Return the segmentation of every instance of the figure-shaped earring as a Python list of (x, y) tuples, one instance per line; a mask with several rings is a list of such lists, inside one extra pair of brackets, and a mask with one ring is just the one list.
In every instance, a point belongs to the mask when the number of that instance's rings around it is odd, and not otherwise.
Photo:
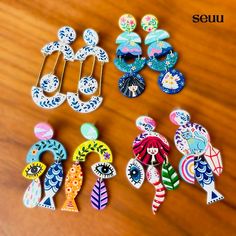
[[(35, 126), (34, 131), (35, 135), (40, 141), (34, 144), (30, 149), (28, 153), (26, 158), (26, 162), (29, 163), (24, 169), (22, 173), (24, 177), (33, 181), (26, 190), (23, 198), (23, 202), (26, 207), (31, 208), (38, 206), (45, 207), (50, 209), (55, 210), (55, 205), (52, 197), (56, 194), (60, 187), (63, 179), (63, 170), (61, 160), (66, 160), (67, 157), (65, 149), (61, 143), (53, 139), (51, 139), (53, 135), (53, 130), (51, 126), (46, 123), (40, 123)], [(50, 166), (46, 174), (44, 182), (45, 197), (40, 202), (41, 196), (41, 185), (39, 177), (42, 175), (46, 168), (46, 167), (43, 163), (39, 161), (40, 155), (47, 151), (53, 152), (55, 162)]]
[[(146, 177), (149, 183), (153, 185), (155, 189), (155, 194), (154, 199), (152, 205), (152, 210), (155, 215), (157, 209), (164, 200), (165, 198), (165, 188), (169, 190), (175, 190), (179, 185), (179, 179), (177, 174), (174, 169), (171, 165), (168, 160), (168, 156), (170, 149), (169, 144), (165, 137), (158, 133), (154, 131), (156, 127), (156, 122), (151, 118), (147, 116), (140, 116), (136, 121), (136, 126), (143, 132), (137, 136), (133, 143), (133, 151), (135, 158), (130, 159), (127, 165), (126, 170), (126, 174), (129, 181), (135, 188), (140, 188), (143, 183), (145, 178), (145, 174), (144, 167), (147, 167), (146, 173)], [(158, 165), (162, 165), (161, 170), (161, 176), (157, 168)]]
[[(142, 53), (142, 50), (140, 46), (141, 40), (140, 36), (136, 33), (132, 32), (136, 27), (136, 20), (131, 14), (125, 14), (120, 17), (119, 22), (119, 26), (124, 32), (118, 36), (116, 40), (116, 44), (120, 44), (119, 45), (116, 51), (116, 57), (114, 61), (115, 66), (121, 71), (125, 73), (119, 80), (118, 84), (120, 92), (125, 96), (130, 98), (134, 98), (142, 94), (145, 88), (145, 82), (142, 76), (138, 72), (145, 66), (146, 60), (144, 57), (141, 57)], [(128, 59), (134, 59), (134, 62), (128, 64), (125, 60)]]
[(179, 171), (182, 178), (187, 182), (193, 184), (195, 183), (195, 178), (200, 185), (207, 193), (207, 204), (209, 204), (223, 199), (224, 198), (215, 188), (215, 183), (213, 173), (219, 176), (222, 172), (223, 168), (221, 157), (219, 150), (213, 147), (210, 142), (210, 138), (208, 133), (206, 129), (202, 126), (196, 123), (191, 123), (189, 113), (184, 110), (178, 109), (171, 112), (170, 117), (171, 122), (176, 125), (180, 125), (175, 134), (174, 138), (175, 144), (178, 150), (184, 155), (181, 160), (179, 164)]
[[(68, 44), (72, 43), (76, 37), (76, 32), (70, 26), (65, 26), (59, 29), (58, 34), (59, 41), (51, 42), (45, 45), (41, 50), (44, 57), (40, 72), (37, 79), (36, 86), (33, 86), (31, 92), (32, 98), (36, 105), (42, 108), (48, 109), (52, 109), (57, 107), (61, 105), (66, 99), (66, 95), (62, 94), (61, 91), (62, 84), (67, 61), (74, 61), (74, 53), (72, 49)], [(50, 55), (57, 50), (58, 54), (54, 66), (51, 72), (42, 76), (44, 66), (49, 55)], [(61, 74), (60, 79), (55, 75), (58, 62), (61, 54), (63, 54), (64, 58), (64, 62), (63, 67)], [(52, 96), (48, 96), (44, 93), (48, 93), (50, 94), (54, 92), (55, 94)]]
[[(86, 29), (83, 34), (83, 39), (87, 45), (79, 50), (75, 55), (75, 60), (79, 60), (80, 62), (79, 80), (77, 93), (67, 92), (67, 100), (69, 104), (75, 111), (83, 113), (88, 113), (93, 111), (97, 109), (101, 105), (103, 98), (101, 95), (102, 78), (103, 74), (103, 69), (104, 63), (109, 62), (108, 56), (104, 49), (97, 46), (99, 40), (97, 32), (92, 29)], [(94, 57), (93, 60), (92, 69), (90, 75), (81, 78), (82, 72), (83, 63), (86, 58), (91, 55)], [(101, 65), (99, 82), (93, 76), (94, 69), (96, 61), (96, 58)], [(86, 95), (93, 95), (88, 101), (81, 101), (79, 95), (80, 92)], [(97, 95), (94, 95), (93, 94), (98, 90)]]
[[(173, 51), (173, 47), (168, 43), (164, 41), (166, 39), (170, 37), (169, 33), (164, 30), (157, 30), (158, 26), (158, 21), (156, 17), (152, 15), (148, 14), (143, 17), (141, 21), (141, 25), (144, 31), (149, 32), (145, 39), (145, 45), (149, 45), (147, 53), (148, 53), (149, 59), (147, 59), (147, 65), (152, 69), (161, 73), (158, 78), (158, 83), (162, 91), (169, 94), (175, 94), (179, 92), (183, 89), (185, 82), (184, 77), (182, 73), (174, 69), (173, 68), (177, 62), (178, 58), (178, 53)], [(161, 60), (161, 58), (166, 56), (165, 60)]]
[(66, 200), (63, 205), (62, 210), (67, 211), (78, 212), (77, 206), (74, 200), (81, 188), (82, 183), (83, 179), (83, 174), (81, 169), (80, 162), (84, 162), (88, 154), (92, 152), (96, 152), (100, 157), (100, 161), (92, 165), (92, 170), (98, 178), (93, 188), (91, 195), (91, 203), (94, 208), (98, 210), (102, 210), (107, 206), (108, 202), (108, 195), (104, 180), (105, 179), (113, 177), (117, 174), (113, 166), (111, 165), (112, 161), (112, 154), (110, 149), (104, 142), (97, 140), (98, 136), (98, 130), (93, 124), (89, 123), (84, 123), (81, 127), (81, 132), (84, 137), (89, 140), (79, 145), (76, 149), (73, 155), (73, 159), (74, 163), (68, 172), (66, 177), (65, 186)]

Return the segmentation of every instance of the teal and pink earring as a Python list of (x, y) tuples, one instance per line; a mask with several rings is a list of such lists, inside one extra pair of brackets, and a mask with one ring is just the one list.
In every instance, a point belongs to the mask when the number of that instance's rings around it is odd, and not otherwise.
[[(158, 79), (158, 84), (162, 91), (169, 94), (175, 94), (181, 91), (185, 84), (185, 80), (183, 74), (174, 68), (175, 64), (177, 63), (178, 57), (178, 53), (173, 51), (173, 47), (167, 42), (163, 41), (170, 37), (169, 33), (166, 31), (161, 29), (157, 29), (158, 27), (158, 20), (154, 15), (148, 14), (142, 18), (141, 22), (141, 26), (143, 30), (149, 32), (145, 39), (145, 45), (149, 45), (147, 52), (149, 59), (147, 59), (147, 65), (153, 70), (160, 72)], [(161, 58), (165, 57), (165, 59)]]

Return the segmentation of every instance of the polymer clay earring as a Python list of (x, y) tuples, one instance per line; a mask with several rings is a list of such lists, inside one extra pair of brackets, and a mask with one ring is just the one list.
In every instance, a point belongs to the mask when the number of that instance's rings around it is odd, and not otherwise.
[[(64, 76), (64, 73), (66, 66), (67, 61), (74, 61), (74, 53), (72, 49), (68, 44), (72, 43), (76, 37), (76, 33), (73, 28), (67, 26), (63, 26), (65, 27), (60, 28), (58, 32), (58, 37), (59, 41), (51, 42), (45, 45), (41, 50), (44, 57), (40, 72), (37, 79), (36, 86), (33, 86), (31, 92), (32, 98), (35, 104), (42, 108), (48, 109), (52, 109), (57, 107), (61, 105), (66, 99), (66, 95), (61, 92), (61, 88)], [(42, 76), (44, 66), (49, 55), (57, 51), (58, 52), (56, 61), (53, 68), (51, 72)], [(63, 69), (61, 73), (60, 79), (55, 75), (58, 62), (62, 53), (64, 57)], [(50, 93), (50, 96), (46, 95)], [(51, 94), (54, 93), (54, 95)]]
[(78, 208), (74, 200), (81, 188), (83, 180), (83, 175), (80, 163), (86, 161), (86, 157), (89, 153), (94, 152), (98, 154), (100, 158), (100, 161), (92, 165), (92, 171), (98, 178), (93, 188), (91, 195), (91, 203), (93, 207), (97, 210), (102, 210), (107, 206), (108, 202), (108, 195), (104, 180), (110, 178), (114, 177), (116, 174), (115, 168), (111, 164), (113, 159), (112, 154), (110, 149), (104, 142), (97, 140), (98, 136), (98, 130), (93, 124), (89, 123), (84, 123), (81, 127), (81, 132), (84, 137), (88, 140), (79, 145), (76, 149), (73, 155), (73, 159), (74, 163), (68, 172), (66, 176), (65, 185), (65, 189), (66, 199), (61, 210), (74, 212), (78, 212)]
[[(130, 98), (134, 98), (142, 94), (145, 88), (145, 82), (142, 76), (138, 72), (145, 66), (146, 60), (144, 57), (141, 57), (142, 53), (142, 50), (140, 46), (141, 40), (140, 36), (136, 33), (132, 32), (136, 27), (136, 20), (131, 14), (125, 14), (120, 17), (119, 22), (119, 26), (123, 32), (118, 36), (116, 40), (116, 44), (120, 44), (119, 45), (116, 51), (116, 57), (114, 61), (115, 66), (121, 71), (125, 73), (119, 80), (118, 84), (120, 92), (125, 96)], [(127, 63), (125, 59), (132, 59), (135, 61), (132, 63)]]
[[(93, 111), (97, 109), (101, 105), (103, 98), (101, 95), (101, 91), (103, 72), (103, 68), (105, 63), (109, 62), (108, 56), (104, 49), (97, 46), (99, 40), (98, 35), (96, 31), (92, 29), (86, 29), (83, 34), (83, 39), (87, 45), (77, 51), (74, 59), (79, 61), (80, 63), (79, 80), (77, 93), (67, 92), (67, 100), (70, 106), (76, 111), (82, 113), (88, 113)], [(92, 54), (93, 58), (92, 70), (90, 74), (81, 78), (82, 73), (82, 69), (84, 60)], [(101, 66), (100, 73), (100, 77), (98, 82), (93, 75), (96, 59), (97, 59)], [(92, 97), (87, 101), (82, 101), (80, 98), (80, 93)]]
[[(34, 131), (36, 137), (40, 140), (31, 147), (26, 157), (26, 162), (29, 164), (23, 169), (22, 175), (26, 178), (32, 180), (31, 184), (29, 186), (26, 190), (23, 197), (23, 202), (26, 207), (31, 208), (38, 206), (44, 207), (50, 209), (55, 210), (55, 205), (53, 200), (53, 196), (57, 193), (62, 183), (63, 177), (63, 170), (61, 161), (67, 159), (66, 151), (62, 144), (56, 140), (52, 139), (53, 133), (53, 129), (49, 124), (45, 123), (40, 123), (35, 126)], [(45, 164), (39, 161), (41, 154), (47, 151), (51, 151), (54, 156), (55, 161), (49, 168), (46, 174), (44, 181), (44, 186), (45, 196), (40, 202), (42, 192), (41, 185), (39, 177), (42, 175), (46, 168)]]
[[(127, 165), (126, 170), (126, 175), (130, 183), (137, 189), (141, 187), (145, 179), (145, 168), (146, 170), (146, 177), (147, 181), (153, 185), (155, 189), (155, 194), (154, 199), (152, 205), (152, 211), (155, 215), (159, 206), (164, 202), (165, 196), (165, 189), (170, 190), (174, 190), (178, 188), (179, 184), (179, 179), (177, 174), (168, 159), (168, 155), (170, 150), (170, 146), (166, 138), (160, 134), (154, 131), (156, 127), (156, 122), (151, 118), (147, 116), (140, 116), (136, 121), (136, 126), (143, 132), (136, 137), (133, 143), (133, 152), (135, 157), (130, 159)], [(161, 165), (161, 175), (157, 167)]]
[(223, 172), (223, 167), (221, 157), (219, 150), (213, 147), (210, 141), (210, 137), (207, 131), (203, 126), (196, 123), (190, 122), (190, 116), (188, 112), (184, 110), (178, 109), (171, 112), (170, 117), (171, 122), (176, 125), (180, 126), (177, 130), (174, 137), (174, 141), (177, 148), (184, 156), (182, 158), (179, 164), (179, 171), (182, 178), (187, 182), (191, 184), (195, 184), (195, 178), (200, 185), (207, 193), (207, 204), (213, 203), (220, 200), (224, 198), (215, 188), (215, 182), (213, 174), (214, 173), (219, 176)]
[[(170, 94), (175, 94), (181, 91), (184, 87), (185, 81), (183, 74), (177, 70), (173, 68), (177, 62), (178, 58), (178, 53), (173, 51), (173, 47), (168, 43), (164, 41), (166, 39), (170, 37), (169, 33), (166, 31), (161, 29), (157, 30), (158, 26), (158, 21), (156, 17), (150, 14), (143, 16), (141, 23), (142, 29), (148, 32), (148, 34), (145, 39), (145, 45), (149, 45), (147, 53), (149, 57), (147, 60), (147, 65), (152, 69), (161, 73), (158, 78), (158, 82), (159, 86), (163, 92)], [(165, 59), (161, 60), (162, 57), (165, 57)]]

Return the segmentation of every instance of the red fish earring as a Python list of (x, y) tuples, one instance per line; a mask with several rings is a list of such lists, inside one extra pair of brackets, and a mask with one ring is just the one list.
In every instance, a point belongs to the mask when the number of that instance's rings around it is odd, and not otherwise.
[[(179, 179), (177, 174), (172, 166), (168, 160), (168, 156), (170, 149), (169, 143), (165, 137), (158, 133), (154, 131), (156, 127), (156, 122), (151, 118), (147, 116), (140, 116), (136, 121), (136, 126), (143, 132), (137, 136), (133, 143), (133, 151), (135, 158), (130, 159), (127, 165), (126, 170), (126, 174), (129, 181), (135, 188), (140, 188), (144, 182), (145, 176), (145, 167), (146, 169), (146, 180), (154, 186), (155, 190), (155, 194), (154, 199), (152, 205), (152, 210), (155, 215), (158, 208), (165, 199), (165, 190), (174, 190), (178, 188), (179, 184)], [(161, 165), (161, 174), (157, 167)]]

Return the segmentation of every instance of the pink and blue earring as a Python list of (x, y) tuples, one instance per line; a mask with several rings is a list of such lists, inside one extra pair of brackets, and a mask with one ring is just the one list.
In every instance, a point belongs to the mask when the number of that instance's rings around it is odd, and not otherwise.
[(176, 131), (174, 138), (174, 141), (177, 148), (184, 156), (182, 158), (179, 164), (179, 171), (182, 179), (191, 184), (195, 184), (195, 178), (200, 185), (207, 193), (207, 205), (223, 199), (224, 198), (215, 188), (215, 182), (213, 173), (219, 176), (222, 172), (223, 168), (221, 156), (219, 150), (213, 147), (210, 141), (210, 137), (206, 129), (202, 125), (195, 123), (190, 122), (190, 116), (188, 112), (184, 110), (178, 109), (171, 112), (170, 117), (171, 122), (176, 125), (180, 126)]
[[(129, 160), (126, 169), (126, 174), (129, 181), (133, 186), (137, 189), (141, 187), (145, 179), (145, 168), (146, 170), (146, 177), (147, 181), (153, 185), (155, 189), (155, 194), (154, 199), (152, 205), (152, 210), (153, 214), (155, 214), (160, 205), (164, 202), (166, 191), (164, 190), (174, 190), (178, 188), (179, 184), (179, 179), (177, 174), (168, 159), (168, 155), (170, 150), (170, 146), (166, 138), (160, 134), (154, 131), (156, 127), (156, 122), (151, 118), (147, 116), (140, 116), (136, 121), (136, 126), (143, 132), (136, 137), (133, 143), (133, 152), (135, 157)], [(161, 166), (161, 175), (158, 169), (158, 166)]]
[[(73, 49), (68, 45), (75, 40), (76, 36), (74, 29), (68, 26), (63, 26), (65, 27), (60, 28), (58, 32), (58, 37), (59, 41), (50, 42), (43, 47), (41, 51), (44, 57), (40, 72), (37, 79), (36, 86), (33, 86), (31, 92), (32, 98), (35, 104), (42, 108), (48, 109), (52, 109), (57, 107), (61, 105), (66, 99), (66, 94), (61, 93), (61, 89), (64, 76), (64, 72), (66, 67), (66, 62), (74, 60), (74, 54)], [(56, 51), (58, 52), (56, 61), (52, 70), (52, 71), (42, 76), (43, 71), (47, 58)], [(60, 79), (55, 75), (58, 62), (61, 55), (63, 55), (64, 59), (63, 68), (61, 74)], [(50, 93), (50, 96), (46, 95)]]
[[(100, 107), (104, 97), (101, 96), (101, 91), (103, 72), (103, 68), (105, 63), (109, 62), (108, 56), (105, 50), (97, 46), (99, 39), (98, 35), (96, 31), (92, 29), (86, 29), (83, 34), (83, 38), (86, 44), (83, 48), (79, 49), (75, 55), (74, 60), (80, 62), (79, 79), (77, 93), (69, 92), (67, 94), (67, 99), (68, 103), (72, 109), (78, 112), (83, 113), (88, 113), (93, 111)], [(90, 75), (87, 75), (81, 78), (82, 74), (83, 63), (89, 55), (93, 55), (93, 60), (92, 69)], [(100, 65), (100, 75), (97, 80), (94, 76), (94, 69), (97, 60)], [(83, 102), (80, 98), (80, 93), (86, 96), (90, 96), (89, 100)]]
[[(116, 44), (120, 44), (119, 45), (116, 51), (116, 57), (114, 61), (115, 66), (121, 71), (125, 73), (119, 80), (118, 84), (120, 92), (125, 96), (130, 98), (134, 98), (142, 94), (145, 88), (145, 82), (142, 76), (138, 73), (145, 65), (146, 61), (145, 57), (141, 57), (142, 53), (142, 50), (140, 46), (141, 40), (140, 36), (136, 33), (132, 32), (136, 27), (136, 20), (131, 14), (125, 14), (120, 17), (119, 22), (119, 26), (124, 32), (118, 36), (116, 40)], [(125, 59), (134, 59), (134, 63), (127, 63)]]
[[(145, 45), (149, 45), (147, 53), (149, 57), (147, 60), (147, 65), (152, 69), (161, 73), (158, 78), (158, 84), (162, 91), (169, 94), (175, 94), (181, 91), (184, 87), (185, 81), (183, 74), (177, 70), (173, 68), (177, 62), (178, 58), (178, 53), (173, 51), (173, 47), (168, 43), (164, 41), (166, 39), (170, 37), (169, 33), (166, 31), (161, 29), (157, 30), (158, 26), (158, 21), (156, 17), (150, 14), (143, 16), (141, 22), (141, 26), (144, 30), (148, 32), (148, 34), (145, 39)], [(162, 57), (167, 57), (163, 60), (161, 60)]]
[[(51, 126), (46, 123), (39, 123), (34, 127), (35, 136), (40, 140), (31, 147), (26, 157), (26, 162), (29, 164), (23, 169), (22, 175), (26, 178), (33, 181), (26, 190), (23, 197), (23, 202), (25, 206), (29, 208), (33, 208), (37, 206), (44, 207), (55, 211), (55, 206), (53, 198), (58, 191), (61, 186), (63, 179), (63, 173), (62, 160), (66, 160), (67, 156), (66, 151), (62, 144), (56, 140), (52, 139), (53, 135), (53, 130)], [(43, 174), (46, 168), (45, 164), (39, 161), (40, 157), (45, 151), (50, 151), (54, 156), (55, 161), (49, 168), (46, 174), (44, 181), (44, 187), (45, 197), (41, 200), (42, 191), (39, 177)]]
[(93, 173), (97, 176), (97, 180), (94, 186), (92, 191), (90, 200), (93, 207), (97, 210), (102, 210), (107, 206), (108, 202), (108, 194), (104, 179), (113, 178), (116, 174), (115, 168), (111, 164), (113, 160), (112, 154), (110, 148), (103, 142), (97, 139), (99, 134), (97, 128), (93, 124), (89, 123), (84, 123), (81, 127), (81, 133), (87, 140), (78, 146), (75, 151), (73, 155), (73, 159), (74, 163), (68, 172), (66, 176), (65, 185), (65, 189), (66, 199), (63, 205), (62, 209), (63, 211), (78, 212), (78, 208), (75, 202), (76, 197), (81, 188), (83, 181), (83, 175), (80, 163), (86, 161), (86, 158), (89, 153), (94, 152), (98, 154), (101, 160), (91, 166)]

